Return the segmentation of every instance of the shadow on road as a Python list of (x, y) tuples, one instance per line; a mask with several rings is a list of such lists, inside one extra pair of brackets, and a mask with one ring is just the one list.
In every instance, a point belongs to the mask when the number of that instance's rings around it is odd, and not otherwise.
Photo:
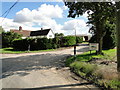
[[(24, 90), (33, 90), (46, 89), (51, 89), (56, 88), (60, 88), (64, 87), (62, 88), (75, 86), (87, 85), (91, 85), (93, 83), (76, 83), (78, 84), (73, 84), (61, 85), (48, 86), (35, 88), (31, 88), (21, 89)], [(83, 89), (85, 89), (84, 87)], [(86, 87), (86, 89), (87, 89), (87, 88)]]
[(89, 51), (89, 47), (84, 47), (84, 48), (76, 50), (78, 52), (85, 52)]
[(14, 74), (15, 76), (15, 74), (17, 75), (24, 76), (28, 74), (30, 73), (26, 73), (26, 71), (37, 70), (44, 69), (48, 69), (54, 67), (59, 68), (64, 67), (64, 62), (69, 55), (70, 57), (70, 54), (61, 54), (63, 55), (59, 54), (42, 54), (40, 55), (35, 55), (25, 56), (14, 58), (7, 58), (2, 60), (2, 78), (5, 78)]

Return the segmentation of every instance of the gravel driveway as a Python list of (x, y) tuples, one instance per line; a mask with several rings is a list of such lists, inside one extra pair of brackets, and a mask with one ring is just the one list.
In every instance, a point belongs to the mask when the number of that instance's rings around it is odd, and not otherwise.
[[(66, 59), (68, 57), (72, 55), (74, 51), (72, 46), (71, 48), (59, 50), (47, 52), (34, 53), (18, 54), (2, 54), (2, 77), (0, 80), (2, 83), (2, 88), (26, 88), (31, 89), (35, 88), (42, 89), (47, 88), (51, 89), (56, 88), (92, 88), (96, 88), (96, 87), (86, 81), (79, 78), (72, 73), (70, 71), (68, 67), (65, 67), (64, 62)], [(77, 54), (80, 54), (84, 52), (84, 51), (88, 51), (88, 46), (84, 44), (79, 45), (81, 46), (77, 46)]]

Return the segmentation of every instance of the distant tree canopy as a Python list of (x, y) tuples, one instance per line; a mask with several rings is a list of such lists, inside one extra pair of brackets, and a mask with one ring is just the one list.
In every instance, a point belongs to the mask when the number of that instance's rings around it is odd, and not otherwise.
[(16, 39), (21, 39), (22, 35), (21, 35), (17, 33), (11, 32), (7, 31), (9, 32), (2, 32), (2, 47), (4, 48), (8, 47), (12, 47), (12, 42)]
[(4, 33), (4, 28), (3, 30), (2, 26), (0, 26), (0, 33), (1, 35), (3, 31)]
[(65, 35), (62, 33), (55, 33), (55, 37), (63, 37)]

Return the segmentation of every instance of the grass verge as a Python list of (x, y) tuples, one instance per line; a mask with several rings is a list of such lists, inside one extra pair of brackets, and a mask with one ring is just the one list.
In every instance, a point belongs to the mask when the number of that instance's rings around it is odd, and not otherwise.
[(57, 49), (51, 49), (43, 50), (31, 51), (16, 51), (12, 48), (2, 48), (1, 50), (0, 48), (0, 52), (4, 54), (14, 54), (27, 53), (33, 53), (46, 51), (53, 51)]
[[(96, 58), (98, 60), (107, 60), (112, 61), (110, 60), (114, 61), (114, 59), (116, 56), (116, 49), (112, 49), (108, 50), (103, 50), (104, 55), (97, 55), (96, 56), (95, 51), (92, 51), (91, 55), (90, 52), (86, 52), (80, 55), (77, 55), (75, 60), (74, 57), (69, 57), (66, 61), (66, 66), (69, 66), (73, 72), (82, 77), (97, 84), (98, 85), (103, 87), (107, 89), (111, 89), (115, 88), (116, 90), (116, 88), (120, 89), (120, 80), (119, 82), (117, 74), (108, 73), (110, 68), (109, 67), (109, 65), (107, 66), (106, 64), (106, 66), (104, 69), (101, 64), (100, 66), (98, 63), (91, 63), (91, 59), (92, 60)], [(108, 72), (103, 72), (106, 70)], [(101, 72), (99, 71), (102, 70)], [(104, 64), (103, 66), (105, 66)], [(107, 67), (108, 67), (107, 69), (106, 67)], [(112, 78), (111, 76), (112, 74)]]

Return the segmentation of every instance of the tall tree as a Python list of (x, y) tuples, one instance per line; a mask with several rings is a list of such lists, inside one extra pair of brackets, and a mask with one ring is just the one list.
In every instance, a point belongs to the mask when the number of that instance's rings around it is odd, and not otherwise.
[[(120, 74), (120, 1), (118, 2), (117, 3), (117, 69), (119, 73), (119, 76)], [(120, 80), (120, 76), (119, 77)]]
[(73, 2), (68, 2), (68, 0), (66, 0), (65, 3), (66, 7), (67, 5), (69, 9), (69, 13), (68, 17), (76, 18), (74, 17), (78, 16), (79, 18), (79, 16), (84, 14), (86, 11), (88, 14), (88, 24), (92, 24), (94, 28), (95, 29), (93, 29), (97, 36), (97, 41), (99, 44), (99, 49), (97, 53), (100, 54), (102, 54), (102, 46), (103, 38), (105, 34), (105, 30), (104, 27), (106, 20), (111, 20), (111, 18), (113, 18), (115, 10), (115, 4), (114, 4), (111, 2), (77, 2), (77, 0)]

